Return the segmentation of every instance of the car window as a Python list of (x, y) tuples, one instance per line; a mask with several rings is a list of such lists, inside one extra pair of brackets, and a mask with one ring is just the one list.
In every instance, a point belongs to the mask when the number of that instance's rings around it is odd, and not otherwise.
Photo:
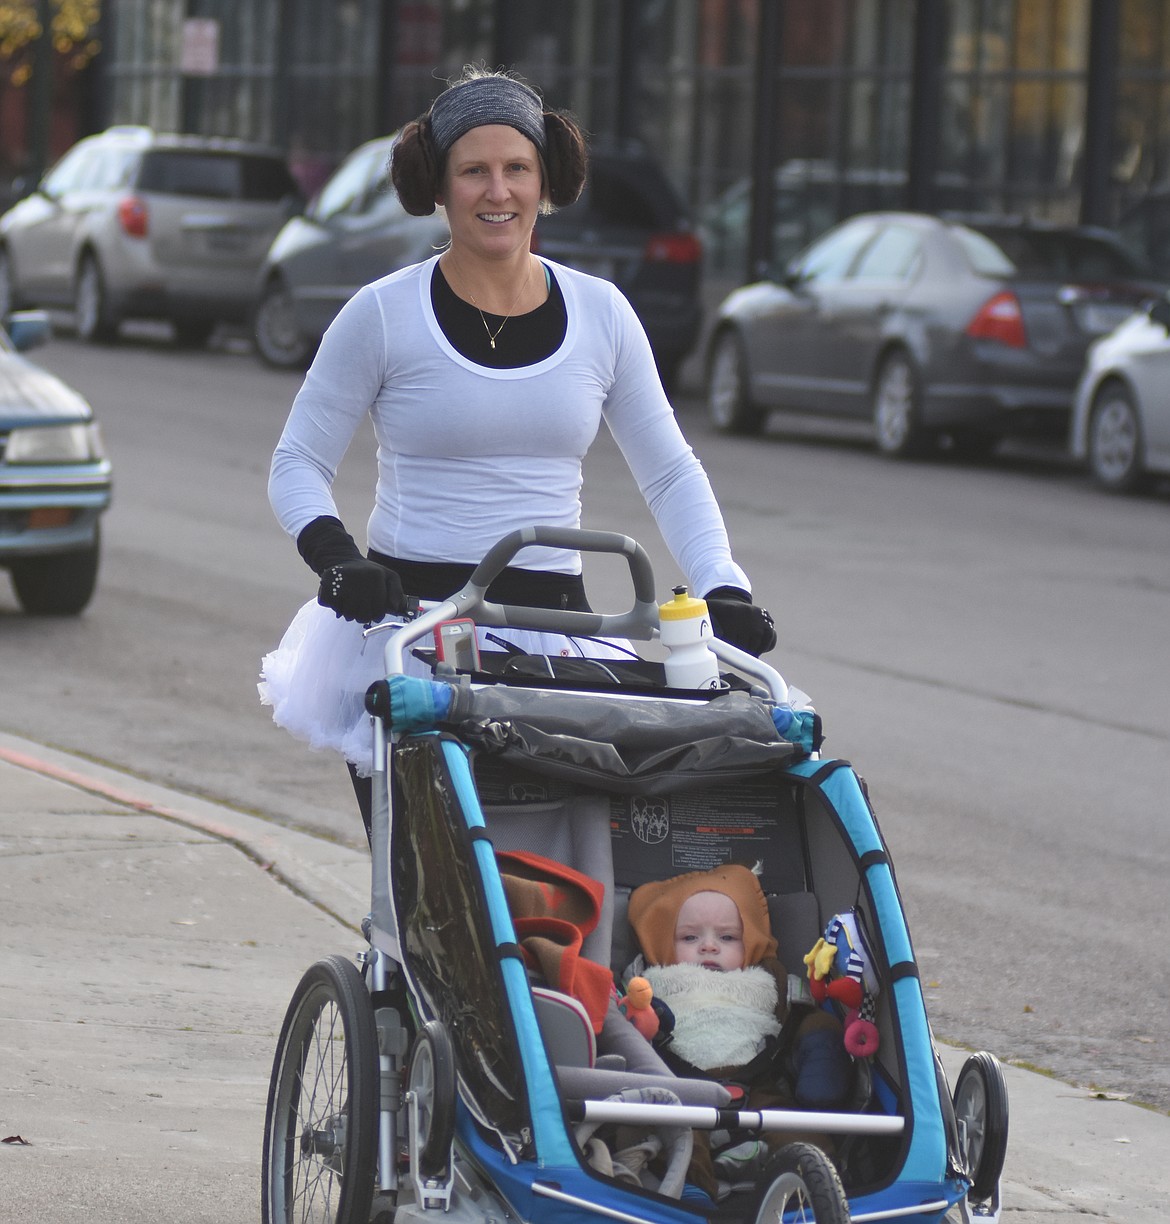
[(363, 199), (372, 181), (379, 172), (385, 173), (386, 151), (382, 145), (356, 151), (345, 161), (323, 186), (312, 207), (311, 214), (317, 221), (325, 221), (343, 212), (352, 210), (357, 202)]
[(572, 206), (576, 213), (586, 213), (598, 223), (650, 230), (665, 230), (678, 228), (684, 224), (685, 210), (677, 192), (659, 166), (650, 160), (637, 157), (624, 158), (600, 155), (591, 160), (585, 189), (579, 201)]
[(980, 231), (1001, 250), (1020, 276), (1053, 279), (1098, 279), (1138, 276), (1143, 271), (1125, 249), (1092, 234), (1068, 230), (1038, 230), (1026, 228), (980, 227)]
[(138, 186), (141, 190), (169, 194), (221, 199), (265, 201), (278, 201), (297, 191), (296, 184), (287, 168), (278, 158), (232, 153), (228, 154), (195, 150), (157, 149), (144, 155)]
[(797, 270), (801, 280), (822, 283), (839, 281), (845, 277), (861, 250), (874, 234), (877, 222), (867, 219), (847, 223), (832, 231), (810, 247), (803, 257), (799, 259)]
[(46, 176), (42, 184), (42, 189), (45, 194), (55, 198), (74, 188), (76, 184), (88, 171), (92, 165), (96, 152), (93, 145), (80, 144), (67, 152)]
[(127, 185), (140, 155), (139, 151), (125, 148), (107, 148), (96, 152), (72, 186), (72, 190), (112, 190)]
[(1015, 275), (1016, 268), (1012, 261), (998, 245), (983, 234), (962, 226), (955, 226), (954, 232), (965, 255), (972, 268), (977, 274), (993, 278)]
[(300, 195), (300, 190), (287, 165), (280, 158), (250, 155), (242, 159), (243, 198), (251, 201), (278, 202), (292, 195)]
[(917, 231), (901, 225), (891, 225), (883, 230), (865, 250), (851, 275), (851, 279), (863, 280), (867, 279), (898, 280), (909, 277), (917, 265), (921, 244), (921, 237)]

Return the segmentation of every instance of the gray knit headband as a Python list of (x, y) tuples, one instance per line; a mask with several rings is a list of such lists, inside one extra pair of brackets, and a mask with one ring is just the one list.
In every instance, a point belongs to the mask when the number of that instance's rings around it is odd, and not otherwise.
[(534, 91), (517, 81), (503, 76), (486, 76), (459, 83), (448, 89), (435, 100), (430, 111), (431, 133), (440, 156), (445, 157), (454, 143), (471, 129), (484, 125), (504, 125), (513, 127), (533, 142), (543, 154), (546, 146), (542, 101)]

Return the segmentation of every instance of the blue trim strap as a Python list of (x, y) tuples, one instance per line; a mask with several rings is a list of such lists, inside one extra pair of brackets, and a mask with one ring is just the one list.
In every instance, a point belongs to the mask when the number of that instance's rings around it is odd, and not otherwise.
[[(528, 1093), (537, 1157), (542, 1166), (555, 1165), (578, 1167), (577, 1157), (566, 1129), (557, 1089), (549, 1066), (523, 961), (512, 955), (503, 956), (500, 963), (508, 1004), (516, 1031)], [(468, 825), (486, 899), (493, 937), (497, 945), (515, 945), (517, 941), (491, 841), (486, 835), (484, 817), (471, 772), (467, 749), (453, 740), (443, 739), (442, 748), (460, 807)]]
[(832, 806), (864, 868), (864, 875), (889, 965), (901, 971), (889, 987), (906, 1069), (911, 1131), (902, 1177), (927, 1182), (942, 1182), (946, 1172), (946, 1143), (933, 1056), (933, 1045), (918, 973), (908, 973), (901, 967), (914, 964), (912, 946), (888, 858), (869, 807), (855, 773), (846, 762), (816, 762), (797, 762), (787, 771), (814, 783)]

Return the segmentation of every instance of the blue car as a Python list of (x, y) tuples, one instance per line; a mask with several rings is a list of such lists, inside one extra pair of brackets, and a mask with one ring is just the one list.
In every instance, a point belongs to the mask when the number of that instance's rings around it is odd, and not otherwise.
[(105, 455), (90, 405), (75, 391), (22, 356), (21, 352), (45, 342), (51, 333), (48, 317), (39, 311), (10, 315), (0, 333), (0, 569), (8, 569), (19, 604), (26, 613), (37, 615), (77, 615), (88, 605), (95, 589), (100, 557), (100, 519), (112, 499), (111, 465)]

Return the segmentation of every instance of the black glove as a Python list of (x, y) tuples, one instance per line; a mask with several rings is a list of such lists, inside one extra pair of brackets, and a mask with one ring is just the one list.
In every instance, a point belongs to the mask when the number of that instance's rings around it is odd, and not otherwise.
[(338, 617), (365, 624), (379, 621), (389, 613), (401, 614), (407, 610), (408, 604), (398, 573), (364, 557), (340, 521), (332, 516), (321, 516), (307, 525), (298, 536), (297, 543), (300, 554), (321, 579), (318, 594), (318, 603), (335, 611)]
[(726, 586), (714, 589), (705, 596), (715, 636), (744, 651), (758, 657), (775, 647), (777, 640), (773, 618), (766, 609), (753, 604), (750, 595), (738, 588)]

